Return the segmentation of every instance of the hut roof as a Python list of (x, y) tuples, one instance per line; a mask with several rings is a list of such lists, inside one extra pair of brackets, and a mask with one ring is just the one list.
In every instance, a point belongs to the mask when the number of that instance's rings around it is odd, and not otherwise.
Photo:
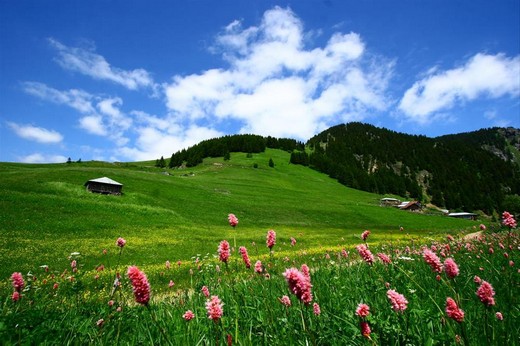
[(103, 177), (101, 178), (93, 179), (88, 181), (86, 184), (89, 182), (94, 182), (107, 184), (112, 185), (117, 185), (122, 186), (124, 185), (107, 177)]

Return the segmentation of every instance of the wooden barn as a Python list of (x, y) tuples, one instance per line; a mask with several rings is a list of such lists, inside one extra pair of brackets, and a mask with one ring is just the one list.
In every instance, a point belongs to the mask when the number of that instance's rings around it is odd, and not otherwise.
[(122, 184), (107, 177), (101, 177), (103, 178), (94, 179), (87, 181), (84, 185), (88, 191), (104, 194), (108, 194), (121, 195), (122, 191), (123, 184)]

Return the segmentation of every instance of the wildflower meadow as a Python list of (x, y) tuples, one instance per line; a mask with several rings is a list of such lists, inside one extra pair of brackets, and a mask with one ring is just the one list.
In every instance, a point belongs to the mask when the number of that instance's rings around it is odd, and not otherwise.
[[(27, 273), (15, 272), (1, 282), (0, 338), (4, 344), (77, 344), (234, 345), (520, 345), (518, 324), (520, 320), (520, 240), (516, 222), (511, 214), (504, 211), (500, 225), (484, 226), (477, 232), (452, 234), (427, 242), (405, 241), (371, 244), (376, 231), (360, 230), (359, 245), (324, 248), (321, 253), (307, 253), (305, 248), (298, 249), (301, 237), (297, 234), (282, 240), (273, 229), (261, 231), (247, 243), (237, 243), (235, 237), (214, 244), (214, 253), (194, 256), (191, 261), (167, 260), (161, 268), (137, 264), (122, 265), (128, 243), (123, 235), (105, 247), (100, 246), (104, 261), (92, 269), (82, 266), (83, 253), (70, 253), (67, 267), (54, 268), (34, 262), (34, 269)], [(247, 222), (230, 213), (228, 221), (233, 233), (240, 232), (240, 224)], [(291, 256), (281, 255), (276, 249), (287, 246), (294, 250)]]

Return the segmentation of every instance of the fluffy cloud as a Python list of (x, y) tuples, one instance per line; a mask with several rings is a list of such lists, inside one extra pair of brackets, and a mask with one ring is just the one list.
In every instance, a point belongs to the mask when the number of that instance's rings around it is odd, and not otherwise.
[(44, 128), (38, 127), (31, 125), (20, 125), (9, 121), (8, 125), (17, 135), (25, 139), (35, 141), (41, 143), (59, 143), (63, 140), (63, 136), (60, 133), (53, 130), (49, 130)]
[(25, 163), (62, 163), (67, 161), (67, 157), (60, 155), (48, 155), (37, 153), (35, 153), (19, 158), (19, 161)]
[(437, 112), (446, 110), (464, 102), (473, 100), (479, 97), (497, 98), (507, 95), (514, 97), (520, 95), (520, 56), (509, 58), (502, 54), (490, 55), (479, 53), (472, 57), (461, 67), (445, 71), (438, 71), (432, 68), (427, 76), (416, 83), (406, 91), (399, 104), (399, 108), (407, 118), (422, 124), (428, 123)]
[(131, 90), (135, 90), (141, 88), (155, 88), (155, 84), (149, 73), (143, 69), (136, 69), (128, 71), (117, 68), (110, 65), (103, 56), (96, 54), (94, 49), (89, 49), (73, 47), (69, 47), (54, 39), (50, 38), (49, 42), (58, 52), (59, 57), (55, 60), (65, 69), (76, 71), (99, 80), (108, 80), (121, 85)]
[(243, 28), (241, 22), (235, 21), (228, 25), (216, 39), (211, 51), (220, 53), (229, 66), (225, 69), (210, 69), (198, 74), (174, 77), (173, 82), (165, 86), (167, 106), (175, 118), (193, 124), (201, 121), (214, 124), (231, 120), (242, 124), (240, 132), (306, 139), (327, 126), (345, 121), (363, 119), (371, 111), (380, 111), (387, 108), (386, 88), (393, 69), (393, 63), (386, 61), (373, 62), (374, 57), (368, 57), (361, 37), (355, 33), (335, 33), (322, 48), (308, 49), (302, 22), (290, 9), (275, 8), (265, 12), (259, 26)]

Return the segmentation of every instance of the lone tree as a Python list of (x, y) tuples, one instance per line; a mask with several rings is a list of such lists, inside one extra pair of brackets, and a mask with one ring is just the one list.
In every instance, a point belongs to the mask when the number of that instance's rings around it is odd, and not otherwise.
[(269, 160), (269, 167), (274, 167), (275, 165), (273, 160), (272, 159), (271, 157)]

